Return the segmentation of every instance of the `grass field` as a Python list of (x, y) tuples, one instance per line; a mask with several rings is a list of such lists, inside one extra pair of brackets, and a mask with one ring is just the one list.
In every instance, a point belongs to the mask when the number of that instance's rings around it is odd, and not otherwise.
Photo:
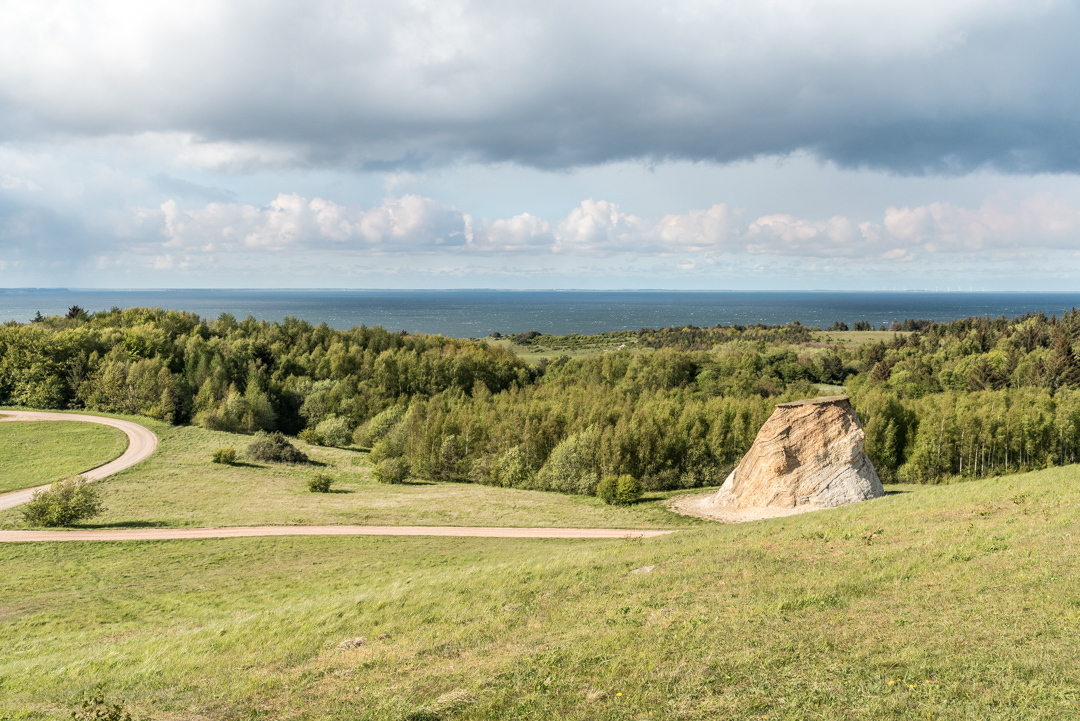
[(0, 422), (0, 493), (27, 488), (52, 482), (67, 475), (86, 471), (104, 464), (120, 456), (128, 446), (128, 438), (118, 429), (95, 424), (66, 422)]
[(508, 336), (494, 341), (490, 338), (482, 339), (491, 345), (505, 347), (528, 363), (536, 363), (542, 358), (554, 359), (563, 356), (578, 358), (616, 350), (637, 348), (637, 332), (620, 332), (585, 336), (580, 335), (562, 336), (541, 335), (528, 344), (515, 343)]
[(900, 331), (819, 331), (814, 334), (814, 341), (821, 343), (826, 343), (830, 345), (839, 345), (851, 348), (856, 348), (870, 343), (891, 341), (894, 335), (905, 337), (911, 333)]
[[(366, 452), (310, 446), (297, 442), (316, 463), (294, 466), (281, 464), (244, 462), (236, 467), (210, 463), (213, 449), (230, 445), (242, 453), (251, 436), (212, 432), (195, 427), (171, 427), (158, 424), (153, 427), (160, 440), (158, 450), (147, 460), (98, 484), (107, 511), (84, 525), (131, 527), (348, 524), (395, 525), (539, 526), (627, 528), (689, 526), (700, 522), (671, 514), (657, 503), (671, 494), (650, 494), (644, 502), (628, 508), (613, 508), (595, 498), (450, 483), (379, 484), (372, 479)], [(306, 483), (316, 472), (333, 476), (335, 493), (310, 493)], [(21, 523), (22, 515), (18, 508), (0, 513), (0, 527), (12, 528)]]
[[(736, 526), (710, 524), (669, 514), (655, 498), (629, 508), (610, 508), (591, 499), (457, 484), (380, 485), (371, 481), (365, 453), (305, 446), (319, 465), (294, 467), (265, 464), (228, 467), (209, 463), (213, 448), (245, 445), (248, 437), (150, 424), (162, 441), (152, 459), (99, 483), (109, 511), (94, 524), (130, 526), (278, 523), (345, 523), (674, 527), (679, 533), (649, 540), (581, 541), (445, 538), (267, 538), (149, 542), (0, 544), (0, 719), (67, 719), (83, 693), (100, 683), (137, 718), (214, 720), (267, 719), (763, 719), (1055, 719), (1080, 717), (1080, 556), (1080, 466), (936, 487), (894, 486), (886, 498), (833, 510)], [(331, 474), (345, 493), (311, 494), (304, 481), (315, 471)], [(21, 515), (10, 510), (0, 524), (13, 527)]]
[[(541, 541), (428, 538), (292, 538), (124, 543), (6, 544), (0, 547), (0, 719), (66, 718), (82, 692), (104, 681), (112, 698), (124, 697), (135, 716), (158, 719), (918, 719), (1060, 719), (1080, 716), (1080, 567), (1075, 540), (1080, 533), (1080, 468), (1066, 467), (1026, 475), (936, 487), (903, 488), (883, 499), (839, 509), (739, 526), (703, 525), (647, 541)], [(352, 648), (339, 646), (349, 638), (364, 638)]]

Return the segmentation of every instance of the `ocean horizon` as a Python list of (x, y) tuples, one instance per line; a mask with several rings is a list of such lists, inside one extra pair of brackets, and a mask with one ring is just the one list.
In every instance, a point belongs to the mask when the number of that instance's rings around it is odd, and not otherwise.
[(225, 312), (237, 317), (280, 322), (290, 316), (342, 330), (362, 325), (458, 337), (485, 337), (494, 332), (513, 333), (534, 330), (552, 334), (588, 333), (693, 325), (701, 327), (738, 324), (781, 325), (796, 321), (808, 326), (827, 327), (838, 321), (852, 325), (857, 321), (869, 321), (875, 328), (912, 317), (943, 321), (972, 316), (1009, 317), (1042, 311), (1049, 316), (1080, 305), (1080, 292), (967, 291), (711, 291), (689, 290), (515, 290), (485, 289), (451, 290), (262, 289), (159, 289), (0, 288), (0, 322), (28, 322), (38, 311), (43, 315), (63, 314), (74, 304), (92, 312), (138, 306), (190, 311), (210, 320)]

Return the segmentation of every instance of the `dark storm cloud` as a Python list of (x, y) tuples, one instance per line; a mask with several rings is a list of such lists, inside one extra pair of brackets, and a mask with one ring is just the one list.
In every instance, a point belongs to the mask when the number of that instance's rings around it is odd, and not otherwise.
[(510, 162), (555, 169), (630, 159), (728, 162), (805, 150), (844, 166), (881, 168), (902, 173), (963, 173), (983, 166), (1016, 173), (1080, 171), (1080, 45), (1080, 18), (1074, 3), (1039, 0), (915, 0), (906, 4), (836, 0), (710, 3), (447, 2), (190, 3), (168, 9), (139, 3), (53, 2), (49, 13), (7, 6), (0, 14), (0, 131), (7, 142), (65, 137), (158, 135), (186, 145), (186, 156), (196, 165), (246, 170), (271, 163), (322, 167), (413, 168), (460, 161)]

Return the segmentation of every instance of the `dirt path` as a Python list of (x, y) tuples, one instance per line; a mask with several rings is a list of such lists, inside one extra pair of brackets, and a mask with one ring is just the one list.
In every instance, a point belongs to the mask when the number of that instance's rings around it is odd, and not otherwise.
[[(81, 475), (90, 480), (99, 480), (142, 461), (153, 453), (159, 443), (156, 435), (148, 429), (136, 423), (117, 419), (87, 415), (32, 411), (5, 411), (0, 412), (0, 422), (25, 421), (68, 421), (98, 423), (120, 429), (128, 436), (129, 442), (127, 450), (118, 458), (104, 465), (86, 472)], [(6, 510), (23, 504), (29, 501), (34, 491), (41, 489), (48, 489), (48, 484), (35, 488), (31, 488), (0, 495), (0, 510)]]
[(117, 529), (50, 531), (0, 531), (0, 542), (63, 541), (107, 541), (199, 539), (269, 536), (418, 536), (551, 539), (605, 539), (654, 537), (675, 532), (671, 530), (543, 528), (454, 527), (378, 526), (341, 526), (272, 526), (254, 527)]

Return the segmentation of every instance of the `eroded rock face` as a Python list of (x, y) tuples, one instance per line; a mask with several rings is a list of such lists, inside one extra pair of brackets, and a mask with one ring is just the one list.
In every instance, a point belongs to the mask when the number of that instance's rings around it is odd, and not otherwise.
[(724, 508), (735, 509), (772, 507), (781, 508), (829, 508), (883, 496), (884, 490), (870, 460), (863, 451), (865, 436), (857, 416), (846, 395), (780, 404), (759, 432), (750, 450), (716, 494), (715, 503)]

